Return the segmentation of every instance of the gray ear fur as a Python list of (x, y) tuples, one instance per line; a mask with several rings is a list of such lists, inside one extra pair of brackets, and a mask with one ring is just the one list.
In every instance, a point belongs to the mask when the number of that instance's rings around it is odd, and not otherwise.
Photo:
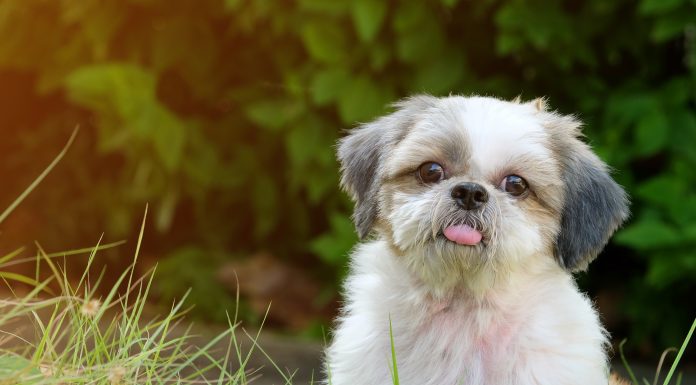
[(592, 152), (588, 146), (579, 140), (579, 123), (572, 118), (564, 117), (560, 120), (565, 127), (556, 127), (557, 140), (555, 149), (563, 168), (562, 177), (565, 188), (565, 197), (561, 215), (561, 224), (555, 247), (556, 258), (563, 267), (572, 272), (585, 270), (590, 262), (596, 258), (614, 232), (629, 215), (628, 200), (624, 190), (610, 177), (606, 165)]
[(339, 141), (338, 152), (338, 158), (341, 164), (341, 186), (351, 197), (355, 202), (355, 207), (353, 218), (359, 236), (362, 240), (369, 234), (377, 214), (377, 194), (379, 187), (377, 171), (381, 156), (381, 152), (385, 144), (384, 130), (379, 124), (373, 123), (349, 131), (349, 135)]
[(405, 99), (395, 104), (398, 111), (349, 131), (347, 136), (339, 140), (338, 145), (337, 157), (341, 165), (341, 186), (351, 197), (355, 202), (353, 218), (359, 236), (362, 240), (370, 233), (378, 214), (378, 194), (383, 178), (380, 168), (385, 153), (389, 151), (405, 136), (419, 112), (433, 104), (436, 99), (426, 94)]

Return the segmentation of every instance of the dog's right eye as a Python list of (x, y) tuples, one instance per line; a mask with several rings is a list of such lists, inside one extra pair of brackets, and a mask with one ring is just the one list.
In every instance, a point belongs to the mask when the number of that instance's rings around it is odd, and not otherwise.
[(436, 183), (444, 179), (445, 175), (443, 167), (439, 164), (434, 162), (427, 162), (418, 167), (418, 177), (422, 182), (427, 184)]
[(522, 197), (528, 192), (529, 188), (527, 181), (523, 178), (517, 175), (507, 175), (501, 183), (501, 189), (506, 192), (513, 196), (518, 197)]

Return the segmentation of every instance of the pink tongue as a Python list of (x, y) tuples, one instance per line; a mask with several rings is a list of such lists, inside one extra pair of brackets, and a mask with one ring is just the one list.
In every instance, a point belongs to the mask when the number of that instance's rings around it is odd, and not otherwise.
[(451, 241), (464, 245), (475, 245), (479, 243), (482, 238), (482, 234), (478, 231), (469, 226), (465, 225), (458, 225), (454, 226), (450, 226), (444, 229), (444, 233), (445, 237)]

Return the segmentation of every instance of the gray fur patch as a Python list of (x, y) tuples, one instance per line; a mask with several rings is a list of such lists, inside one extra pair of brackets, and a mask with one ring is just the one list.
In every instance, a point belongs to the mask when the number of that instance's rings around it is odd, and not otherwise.
[(624, 191), (610, 176), (604, 163), (582, 142), (577, 137), (579, 133), (579, 123), (571, 118), (554, 115), (560, 127), (551, 127), (553, 148), (561, 163), (563, 183), (565, 187), (565, 194), (561, 217), (560, 229), (555, 246), (555, 255), (561, 265), (572, 272), (585, 270), (591, 261), (595, 259), (606, 244), (610, 237), (629, 215), (628, 199)]
[(437, 99), (426, 95), (421, 95), (402, 100), (394, 105), (398, 111), (349, 131), (347, 136), (339, 140), (337, 155), (338, 159), (341, 164), (341, 185), (356, 203), (353, 218), (359, 236), (362, 240), (370, 233), (378, 214), (378, 201), (377, 196), (384, 177), (380, 167), (383, 163), (385, 154), (404, 138), (421, 112), (434, 105)]
[(386, 138), (379, 124), (368, 124), (352, 131), (348, 136), (340, 140), (338, 150), (338, 158), (342, 166), (341, 185), (350, 195), (355, 202), (355, 207), (353, 218), (358, 234), (361, 239), (367, 236), (373, 224), (377, 214), (377, 207), (375, 199), (379, 186), (376, 180), (377, 176), (377, 167), (380, 160), (382, 148), (386, 143)]

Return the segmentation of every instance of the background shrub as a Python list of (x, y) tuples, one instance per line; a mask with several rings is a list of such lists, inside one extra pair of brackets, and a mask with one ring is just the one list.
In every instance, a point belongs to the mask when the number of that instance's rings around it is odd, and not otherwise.
[[(287, 264), (302, 266), (326, 293), (334, 293), (355, 234), (349, 219), (350, 203), (337, 189), (337, 167), (332, 148), (342, 130), (382, 114), (395, 99), (415, 93), (496, 95), (505, 98), (546, 96), (562, 113), (577, 113), (584, 122), (588, 141), (615, 170), (614, 176), (632, 195), (632, 219), (580, 283), (597, 299), (612, 332), (628, 336), (645, 350), (678, 344), (696, 312), (691, 296), (696, 288), (696, 193), (696, 34), (696, 2), (692, 0), (478, 1), (337, 0), (255, 1), (233, 0), (166, 1), (160, 0), (7, 0), (0, 3), (0, 116), (3, 187), (0, 202), (8, 202), (34, 177), (78, 122), (82, 130), (66, 161), (29, 203), (4, 225), (5, 236), (27, 241), (36, 238), (57, 249), (105, 232), (109, 238), (134, 238), (145, 202), (150, 202), (155, 221), (144, 259), (163, 263), (161, 298), (183, 294), (187, 284), (194, 285), (192, 296), (202, 314), (220, 316), (224, 307), (209, 299), (227, 295), (212, 276), (219, 265), (265, 250)], [(332, 297), (326, 294), (317, 306), (325, 306)], [(105, 263), (123, 263), (107, 255)]]

